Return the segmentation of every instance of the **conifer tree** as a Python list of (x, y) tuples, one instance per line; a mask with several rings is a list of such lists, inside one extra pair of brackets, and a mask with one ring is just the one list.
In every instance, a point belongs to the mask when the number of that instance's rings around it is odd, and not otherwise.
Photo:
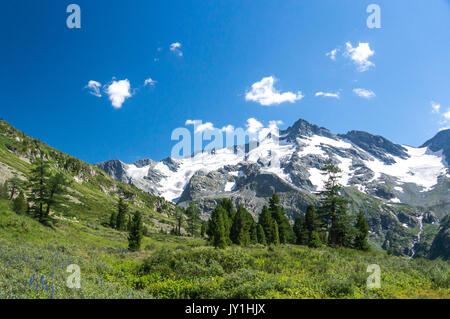
[(275, 231), (274, 224), (276, 224), (277, 223), (273, 220), (272, 215), (267, 206), (264, 206), (260, 215), (259, 218), (258, 224), (261, 226), (264, 231), (265, 237), (267, 244), (270, 244), (275, 243)]
[(187, 230), (192, 237), (196, 237), (195, 236), (197, 232), (197, 227), (200, 220), (199, 212), (194, 202), (191, 201), (186, 211), (188, 228)]
[(131, 231), (132, 225), (132, 216), (130, 215), (128, 215), (128, 220), (126, 229), (127, 231)]
[(133, 216), (128, 238), (129, 245), (129, 249), (132, 251), (138, 251), (140, 248), (143, 236), (143, 228), (144, 228), (142, 220), (142, 214), (138, 211), (136, 211)]
[(111, 214), (110, 218), (109, 225), (111, 228), (116, 228), (117, 218), (117, 211), (113, 211)]
[(331, 246), (349, 246), (351, 241), (350, 239), (351, 231), (350, 222), (347, 215), (347, 207), (350, 202), (340, 195), (341, 186), (338, 182), (341, 171), (338, 167), (332, 164), (331, 161), (327, 161), (327, 162), (322, 170), (322, 174), (327, 176), (328, 178), (324, 186), (324, 190), (320, 194), (321, 200), (320, 215), (323, 222), (329, 233), (328, 241)]
[(250, 243), (250, 235), (251, 227), (254, 222), (252, 215), (242, 206), (239, 206), (237, 211), (234, 217), (234, 219), (230, 234), (230, 237), (233, 243), (239, 245), (244, 246), (248, 246)]
[(9, 200), (13, 200), (15, 194), (19, 192), (23, 187), (23, 181), (15, 175), (14, 176), (6, 182), (7, 188), (9, 192)]
[(321, 247), (322, 244), (321, 243), (318, 232), (317, 231), (313, 231), (311, 234), (310, 239), (308, 243), (308, 246), (312, 248), (317, 248)]
[(47, 194), (47, 198), (45, 199), (46, 207), (45, 215), (48, 216), (51, 208), (59, 207), (59, 204), (65, 200), (64, 196), (67, 192), (66, 188), (69, 184), (69, 182), (65, 175), (61, 173), (57, 173), (51, 176), (48, 181), (47, 187), (48, 189)]
[(184, 215), (185, 213), (183, 208), (179, 206), (176, 206), (175, 209), (175, 218), (177, 222), (177, 226), (175, 232), (176, 235), (181, 236), (181, 229), (184, 218)]
[(267, 243), (264, 230), (262, 226), (259, 224), (257, 224), (257, 235), (258, 243), (263, 245), (267, 245)]
[(286, 244), (287, 243), (295, 243), (295, 235), (291, 226), (289, 220), (285, 214), (284, 208), (278, 205), (279, 203), (279, 197), (274, 193), (269, 201), (269, 209), (271, 212), (273, 220), (277, 223), (280, 243)]
[(207, 231), (208, 223), (206, 221), (202, 221), (201, 224), (201, 238), (205, 238)]
[(369, 226), (365, 217), (363, 213), (360, 211), (357, 217), (357, 220), (355, 226), (356, 230), (355, 243), (355, 248), (361, 250), (368, 250), (369, 246), (367, 241), (367, 237), (369, 232)]
[(34, 160), (32, 169), (31, 169), (29, 182), (30, 194), (29, 198), (33, 205), (33, 209), (35, 216), (41, 223), (45, 223), (47, 221), (48, 215), (45, 214), (44, 206), (48, 197), (48, 182), (50, 178), (49, 167), (48, 162), (44, 160), (44, 155), (42, 150), (40, 146), (38, 146), (39, 157)]
[(125, 201), (121, 198), (119, 198), (117, 209), (116, 227), (114, 227), (118, 230), (124, 230), (126, 227), (126, 216), (128, 212), (128, 207)]
[(300, 245), (305, 244), (306, 244), (306, 241), (303, 239), (303, 235), (304, 231), (303, 232), (304, 225), (303, 221), (301, 217), (296, 217), (293, 228), (294, 233), (296, 237), (296, 244)]
[(252, 218), (252, 223), (250, 233), (250, 240), (251, 244), (257, 244), (258, 242), (257, 225), (253, 219), (253, 216)]
[(18, 196), (14, 199), (13, 204), (13, 210), (18, 214), (24, 214), (26, 213), (28, 208), (28, 204), (25, 197), (23, 192), (20, 192)]
[(211, 215), (210, 224), (210, 238), (213, 245), (217, 248), (224, 248), (230, 244), (229, 234), (227, 237), (226, 228), (226, 224), (228, 223), (227, 218), (228, 220), (228, 214), (226, 210), (219, 204), (214, 210)]

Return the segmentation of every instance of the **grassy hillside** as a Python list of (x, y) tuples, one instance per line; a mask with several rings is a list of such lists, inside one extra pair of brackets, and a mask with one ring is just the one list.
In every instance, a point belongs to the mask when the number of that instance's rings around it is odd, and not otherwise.
[(27, 136), (4, 121), (0, 119), (0, 184), (16, 174), (24, 180), (28, 179), (32, 165), (32, 161), (36, 158), (39, 145), (44, 152), (47, 160), (51, 162), (53, 170), (64, 173), (72, 183), (69, 189), (69, 200), (64, 204), (64, 208), (51, 213), (56, 217), (82, 220), (86, 222), (102, 224), (108, 222), (111, 213), (116, 207), (119, 196), (126, 198), (131, 207), (131, 211), (138, 210), (143, 212), (145, 224), (150, 231), (156, 232), (162, 229), (167, 232), (171, 229), (175, 223), (173, 216), (175, 205), (161, 198), (146, 193), (131, 185), (115, 181), (103, 171), (94, 166), (59, 151), (39, 141)]
[[(214, 249), (204, 239), (166, 235), (175, 223), (174, 214), (175, 206), (161, 198), (143, 192), (132, 186), (114, 181), (105, 173), (97, 168), (43, 144), (40, 145), (53, 169), (63, 173), (72, 181), (69, 191), (70, 196), (62, 208), (52, 211), (50, 226), (44, 226), (27, 214), (19, 215), (12, 211), (12, 201), (0, 200), (0, 298), (264, 298), (450, 298), (449, 276), (450, 264), (444, 261), (432, 261), (391, 256), (377, 249), (367, 252), (345, 249), (332, 249), (327, 247), (312, 249), (303, 246), (287, 245), (268, 247), (259, 245), (243, 248), (235, 246), (222, 250)], [(5, 122), (0, 120), (0, 184), (15, 175), (27, 179), (40, 142), (28, 137)], [(144, 216), (144, 222), (149, 230), (148, 236), (144, 237), (141, 252), (128, 252), (127, 232), (114, 230), (107, 225), (111, 212), (115, 210), (119, 196), (126, 198), (132, 210), (140, 210)], [(381, 266), (381, 288), (372, 290), (366, 287), (367, 267), (370, 263)], [(79, 265), (81, 272), (81, 289), (68, 288), (66, 282), (70, 274), (65, 270), (69, 264)]]
[[(449, 263), (445, 262), (389, 256), (382, 252), (363, 252), (347, 249), (336, 249), (326, 248), (312, 249), (302, 246), (285, 245), (278, 247), (253, 246), (248, 248), (232, 247), (225, 250), (214, 249), (201, 239), (154, 234), (144, 238), (143, 250), (132, 253), (126, 251), (127, 244), (126, 233), (82, 221), (78, 222), (58, 220), (53, 228), (43, 226), (30, 217), (18, 215), (11, 211), (9, 201), (0, 201), (0, 298), (50, 298), (53, 286), (53, 298), (262, 298), (450, 298)], [(81, 289), (69, 289), (66, 285), (67, 276), (66, 267), (70, 264), (78, 264), (81, 269)], [(371, 290), (366, 287), (366, 280), (369, 275), (366, 271), (369, 264), (378, 264), (381, 268), (381, 288)], [(43, 276), (47, 283), (36, 288), (36, 283)], [(35, 278), (30, 286), (30, 278)]]

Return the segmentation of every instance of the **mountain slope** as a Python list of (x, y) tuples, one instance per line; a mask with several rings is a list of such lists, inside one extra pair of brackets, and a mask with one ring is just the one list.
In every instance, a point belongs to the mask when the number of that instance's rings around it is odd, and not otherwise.
[(103, 171), (98, 168), (59, 151), (39, 141), (27, 136), (4, 121), (0, 119), (0, 183), (4, 183), (8, 179), (16, 175), (24, 180), (28, 179), (32, 165), (32, 161), (37, 157), (39, 145), (43, 150), (46, 158), (51, 164), (52, 170), (62, 172), (72, 182), (69, 188), (68, 201), (64, 203), (64, 208), (50, 212), (54, 218), (65, 219), (95, 224), (106, 224), (109, 220), (110, 214), (116, 207), (119, 196), (124, 197), (130, 205), (131, 211), (139, 210), (144, 213), (145, 224), (149, 230), (155, 232), (161, 229), (169, 231), (175, 223), (173, 216), (175, 205), (161, 198), (143, 191), (130, 184), (116, 181)]
[(292, 218), (304, 211), (307, 205), (317, 201), (315, 193), (323, 188), (324, 178), (320, 170), (328, 158), (342, 169), (341, 184), (345, 185), (347, 196), (354, 199), (352, 214), (361, 209), (371, 221), (372, 241), (385, 248), (394, 249), (398, 254), (415, 255), (414, 246), (418, 244), (417, 237), (421, 227), (421, 216), (430, 215), (425, 232), (428, 236), (422, 236), (421, 243), (429, 249), (432, 238), (437, 231), (438, 220), (449, 213), (450, 201), (450, 177), (446, 160), (440, 147), (445, 147), (445, 141), (448, 136), (441, 132), (438, 141), (418, 148), (393, 143), (383, 137), (364, 132), (354, 131), (341, 135), (337, 135), (324, 128), (300, 119), (287, 129), (279, 132), (272, 132), (253, 149), (244, 154), (239, 154), (232, 148), (219, 149), (212, 152), (200, 152), (189, 158), (177, 159), (168, 158), (160, 162), (145, 159), (138, 165), (113, 162), (106, 162), (96, 165), (110, 174), (151, 193), (185, 206), (192, 199), (202, 208), (205, 218), (219, 200), (224, 197), (231, 198), (235, 204), (242, 204), (256, 215), (274, 191), (280, 194), (282, 204)]

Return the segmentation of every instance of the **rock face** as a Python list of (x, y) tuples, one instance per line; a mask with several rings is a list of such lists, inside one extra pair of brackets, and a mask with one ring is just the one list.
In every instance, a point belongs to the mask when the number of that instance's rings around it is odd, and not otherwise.
[[(450, 131), (442, 131), (419, 148), (396, 144), (383, 137), (355, 130), (343, 135), (337, 135), (322, 127), (317, 126), (301, 119), (285, 130), (280, 131), (278, 135), (272, 132), (253, 149), (248, 150), (248, 146), (198, 152), (189, 158), (177, 159), (168, 158), (158, 162), (146, 159), (128, 165), (116, 160), (96, 165), (116, 179), (129, 182), (144, 190), (184, 206), (190, 201), (194, 201), (202, 210), (205, 219), (220, 199), (226, 197), (232, 199), (236, 205), (243, 205), (256, 216), (274, 192), (278, 193), (288, 215), (293, 218), (305, 211), (306, 206), (317, 202), (316, 194), (323, 188), (324, 180), (321, 170), (326, 160), (330, 160), (342, 170), (340, 182), (345, 188), (345, 194), (352, 200), (351, 213), (355, 214), (360, 210), (366, 214), (371, 228), (371, 240), (379, 246), (404, 255), (411, 255), (415, 245), (423, 245), (425, 239), (417, 243), (417, 236), (421, 228), (417, 218), (429, 225), (424, 231), (436, 233), (439, 221), (450, 212), (450, 178), (447, 161), (450, 142)], [(421, 238), (427, 238), (430, 248), (431, 240), (425, 232)], [(236, 152), (245, 148), (247, 152)]]

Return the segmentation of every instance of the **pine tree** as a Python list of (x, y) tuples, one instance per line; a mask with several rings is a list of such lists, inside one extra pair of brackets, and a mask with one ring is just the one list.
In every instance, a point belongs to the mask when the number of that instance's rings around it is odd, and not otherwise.
[(351, 229), (347, 213), (347, 207), (350, 202), (340, 195), (341, 186), (338, 182), (340, 176), (341, 170), (329, 161), (327, 162), (322, 170), (324, 175), (329, 176), (324, 186), (324, 191), (320, 192), (321, 201), (320, 214), (322, 220), (324, 224), (328, 229), (329, 235), (328, 241), (331, 246), (349, 246), (351, 241), (349, 237), (351, 234)]
[(128, 230), (126, 231), (131, 231), (132, 225), (132, 219), (131, 215), (128, 215), (128, 220), (126, 229)]
[(28, 208), (28, 204), (25, 197), (23, 192), (20, 192), (18, 196), (14, 199), (13, 204), (13, 210), (18, 214), (26, 214)]
[(121, 198), (119, 198), (117, 209), (117, 213), (116, 224), (115, 228), (118, 230), (124, 230), (126, 227), (126, 216), (128, 212), (128, 207), (125, 201)]
[(142, 220), (142, 214), (138, 211), (136, 211), (133, 216), (128, 238), (129, 245), (129, 249), (132, 251), (138, 251), (140, 248), (143, 236), (143, 232), (144, 228)]
[(230, 237), (233, 243), (238, 245), (245, 246), (249, 245), (251, 240), (250, 235), (251, 227), (254, 222), (252, 215), (242, 206), (239, 206), (236, 214), (235, 214), (233, 223), (230, 234)]
[(224, 248), (229, 245), (230, 241), (229, 237), (226, 232), (226, 227), (228, 216), (227, 212), (220, 204), (214, 210), (211, 215), (210, 224), (210, 238), (214, 247), (219, 248)]
[(260, 215), (259, 218), (258, 224), (261, 226), (264, 231), (265, 237), (267, 244), (270, 244), (275, 243), (275, 233), (274, 224), (277, 224), (276, 223), (273, 219), (271, 213), (268, 208), (267, 206), (264, 206)]
[(316, 230), (311, 233), (310, 239), (308, 243), (308, 246), (312, 248), (318, 248), (322, 245), (320, 240), (319, 235)]
[(284, 208), (278, 205), (279, 203), (279, 197), (274, 193), (269, 201), (269, 209), (271, 212), (273, 220), (277, 223), (279, 235), (280, 243), (284, 244), (291, 243), (295, 243), (295, 235), (291, 226), (289, 220), (285, 214)]
[(363, 213), (360, 211), (357, 217), (357, 220), (355, 226), (356, 230), (355, 243), (355, 248), (361, 250), (368, 250), (369, 246), (367, 241), (367, 237), (369, 232), (369, 226), (365, 217)]
[(111, 214), (110, 218), (109, 225), (111, 228), (116, 228), (117, 218), (117, 211), (113, 211)]
[(20, 191), (23, 187), (23, 181), (15, 175), (13, 177), (6, 182), (7, 188), (9, 192), (9, 200), (13, 200), (15, 194)]
[(186, 211), (188, 228), (188, 231), (192, 237), (196, 237), (195, 236), (197, 232), (197, 226), (200, 220), (199, 212), (194, 202), (190, 202), (188, 207)]
[(275, 245), (279, 245), (280, 243), (279, 234), (278, 225), (275, 221), (273, 224), (273, 230), (272, 232), (274, 236), (273, 243)]
[(181, 229), (184, 218), (184, 216), (185, 212), (183, 208), (179, 206), (176, 206), (175, 209), (175, 218), (177, 222), (177, 227), (175, 233), (176, 235), (181, 236)]
[(47, 206), (46, 208), (45, 215), (48, 216), (51, 208), (59, 207), (59, 204), (65, 200), (64, 194), (67, 192), (66, 188), (69, 184), (69, 182), (65, 175), (61, 173), (56, 173), (58, 174), (53, 175), (49, 178), (47, 186), (48, 190), (47, 195), (45, 202)]
[(205, 238), (207, 231), (208, 223), (206, 221), (202, 221), (201, 224), (201, 238)]
[(296, 237), (296, 244), (299, 245), (308, 243), (303, 239), (303, 233), (304, 224), (302, 218), (298, 217), (296, 217), (293, 228), (294, 233)]
[(48, 197), (48, 182), (50, 178), (49, 167), (48, 162), (44, 160), (44, 155), (42, 150), (40, 146), (38, 146), (39, 157), (34, 160), (33, 164), (33, 168), (31, 169), (29, 182), (30, 194), (29, 198), (33, 205), (33, 209), (35, 216), (41, 223), (45, 223), (48, 219), (48, 215), (44, 212), (44, 206)]
[(257, 224), (254, 221), (252, 216), (252, 223), (250, 233), (250, 240), (251, 244), (257, 244), (258, 242)]
[(262, 226), (259, 224), (257, 224), (257, 235), (258, 243), (263, 245), (267, 245), (267, 243), (264, 230)]

